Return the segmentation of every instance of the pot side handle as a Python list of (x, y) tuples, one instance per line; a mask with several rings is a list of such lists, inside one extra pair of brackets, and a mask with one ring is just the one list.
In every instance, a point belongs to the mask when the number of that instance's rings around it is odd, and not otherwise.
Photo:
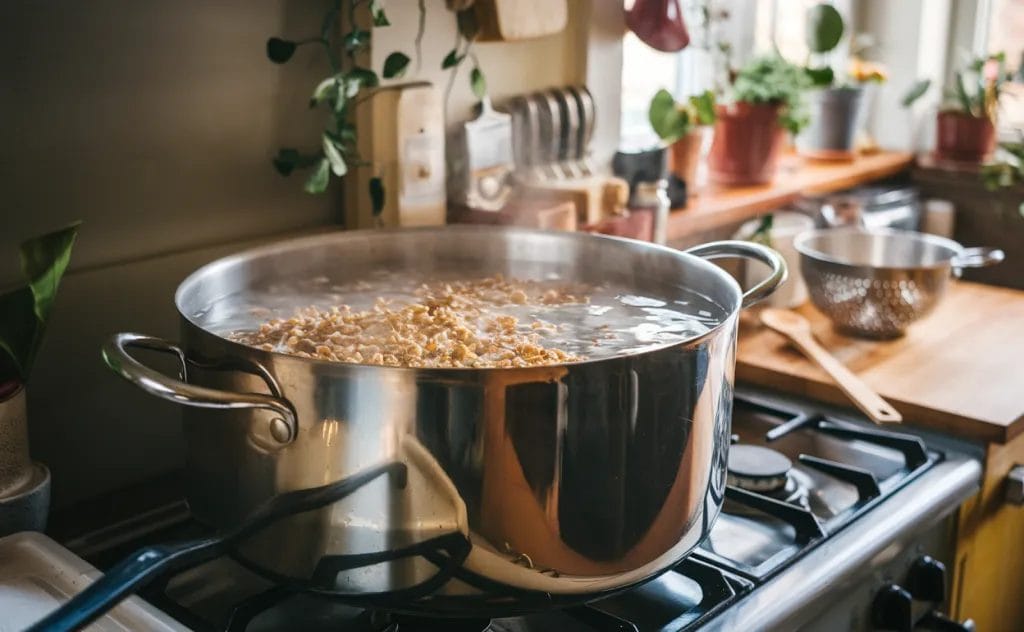
[(1002, 262), (1005, 258), (1005, 253), (998, 248), (980, 247), (964, 249), (952, 259), (951, 264), (954, 269), (987, 267)]
[[(190, 406), (217, 409), (262, 409), (276, 414), (270, 421), (269, 434), (280, 448), (295, 440), (298, 428), (296, 411), (288, 400), (278, 396), (255, 393), (240, 393), (225, 391), (199, 386), (169, 377), (141, 363), (128, 353), (128, 348), (132, 347), (176, 354), (182, 365), (182, 375), (186, 375), (187, 364), (184, 351), (177, 345), (166, 340), (135, 333), (117, 333), (102, 346), (102, 355), (106, 364), (119, 375), (149, 393), (163, 399)], [(274, 383), (270, 382), (272, 391), (277, 392)], [(267, 378), (269, 374), (264, 371), (262, 377)]]
[(744, 292), (742, 297), (741, 308), (747, 308), (770, 296), (787, 278), (787, 267), (782, 255), (770, 248), (752, 242), (736, 240), (726, 240), (702, 244), (685, 250), (686, 253), (710, 260), (722, 258), (744, 258), (757, 260), (771, 267), (771, 273), (766, 279)]

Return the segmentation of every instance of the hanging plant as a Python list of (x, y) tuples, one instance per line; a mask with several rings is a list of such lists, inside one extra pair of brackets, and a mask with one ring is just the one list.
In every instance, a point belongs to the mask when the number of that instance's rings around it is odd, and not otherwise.
[[(357, 56), (369, 50), (372, 32), (357, 26), (357, 9), (364, 4), (373, 28), (388, 27), (391, 23), (379, 0), (336, 0), (322, 21), (319, 35), (299, 40), (289, 40), (274, 36), (266, 42), (266, 55), (273, 63), (284, 64), (290, 60), (300, 46), (315, 45), (323, 48), (331, 68), (331, 75), (320, 82), (313, 91), (309, 103), (310, 109), (325, 108), (330, 116), (317, 151), (303, 152), (295, 148), (280, 148), (273, 160), (274, 167), (284, 177), (299, 169), (312, 169), (303, 186), (306, 192), (316, 194), (325, 192), (332, 176), (343, 177), (351, 167), (369, 165), (359, 155), (357, 144), (357, 131), (353, 121), (354, 110), (365, 98), (361, 92), (378, 86), (380, 79), (403, 78), (412, 60), (400, 51), (391, 52), (385, 59), (379, 76), (373, 69), (357, 65)], [(450, 6), (458, 25), (456, 45), (442, 61), (442, 69), (452, 69), (452, 80), (465, 59), (470, 58), (473, 65), (470, 75), (471, 89), (478, 99), (483, 99), (487, 92), (486, 81), (471, 46), (480, 30), (469, 2), (466, 7)], [(368, 183), (373, 215), (379, 216), (384, 206), (385, 192), (382, 180), (374, 176)], [(418, 66), (425, 25), (425, 1), (418, 0), (419, 20), (415, 44)], [(336, 36), (334, 27), (343, 10), (347, 11), (348, 31)]]
[[(323, 19), (319, 35), (299, 40), (288, 40), (272, 36), (266, 44), (266, 56), (277, 65), (287, 63), (300, 46), (313, 45), (323, 48), (331, 68), (331, 75), (320, 82), (311, 93), (309, 108), (324, 108), (331, 114), (327, 127), (322, 134), (319, 150), (305, 153), (293, 148), (281, 148), (273, 160), (274, 166), (280, 174), (287, 176), (297, 169), (312, 169), (303, 188), (309, 193), (322, 193), (328, 186), (331, 175), (343, 177), (352, 166), (365, 165), (359, 155), (356, 143), (356, 130), (352, 120), (353, 111), (361, 100), (359, 96), (362, 89), (379, 86), (379, 76), (373, 69), (357, 65), (357, 56), (370, 48), (371, 31), (358, 27), (356, 11), (360, 4), (364, 4), (374, 27), (385, 27), (391, 24), (379, 0), (337, 0)], [(404, 52), (389, 53), (379, 75), (386, 80), (404, 76), (411, 60)], [(375, 216), (383, 209), (383, 186), (379, 178), (372, 178), (369, 185), (373, 202)], [(334, 27), (343, 9), (347, 10), (347, 24), (350, 30), (333, 39)], [(339, 48), (345, 55), (344, 63), (338, 52)]]
[(478, 59), (472, 49), (474, 43), (479, 34), (479, 24), (472, 6), (472, 2), (462, 4), (449, 2), (449, 7), (456, 15), (457, 33), (455, 46), (448, 52), (442, 61), (441, 68), (445, 70), (452, 69), (446, 92), (446, 102), (454, 83), (455, 78), (461, 66), (468, 58), (472, 64), (469, 79), (472, 92), (480, 101), (487, 95), (487, 85), (485, 76), (480, 68)]

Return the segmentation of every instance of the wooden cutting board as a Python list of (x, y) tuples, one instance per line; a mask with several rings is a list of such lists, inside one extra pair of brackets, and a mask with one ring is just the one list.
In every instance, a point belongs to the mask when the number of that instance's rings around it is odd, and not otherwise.
[[(1024, 292), (965, 282), (954, 282), (935, 312), (910, 327), (904, 337), (889, 341), (870, 341), (843, 336), (834, 331), (829, 320), (808, 304), (796, 310), (810, 319), (815, 336), (823, 346), (897, 408), (907, 423), (978, 441), (1004, 443), (1024, 432)], [(842, 405), (850, 404), (829, 377), (787, 344), (786, 339), (757, 322), (756, 311), (742, 316), (737, 357), (737, 380)]]

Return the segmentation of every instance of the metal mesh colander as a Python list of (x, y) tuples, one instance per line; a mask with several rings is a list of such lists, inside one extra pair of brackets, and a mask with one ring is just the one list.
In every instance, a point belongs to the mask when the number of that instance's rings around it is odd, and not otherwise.
[(941, 299), (952, 271), (958, 274), (960, 268), (989, 265), (1003, 260), (1003, 251), (985, 248), (965, 249), (952, 240), (911, 231), (832, 229), (806, 232), (797, 237), (794, 244), (801, 256), (801, 270), (812, 301), (842, 332), (873, 338), (888, 338), (902, 335), (908, 325), (929, 313)]

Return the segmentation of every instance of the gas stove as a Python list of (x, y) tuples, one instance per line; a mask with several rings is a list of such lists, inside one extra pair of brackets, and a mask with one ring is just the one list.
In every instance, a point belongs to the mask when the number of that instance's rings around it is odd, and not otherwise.
[[(879, 429), (850, 412), (751, 389), (739, 389), (734, 405), (728, 477), (723, 508), (709, 536), (690, 556), (668, 572), (627, 592), (582, 606), (496, 620), (436, 620), (361, 609), (329, 597), (297, 592), (259, 576), (227, 556), (165, 579), (141, 592), (145, 599), (189, 629), (198, 631), (349, 630), (387, 631), (452, 630), (532, 631), (536, 630), (601, 631), (814, 629), (910, 629), (914, 624), (950, 629), (967, 629), (941, 615), (950, 583), (944, 568), (952, 563), (955, 508), (978, 489), (981, 474), (978, 447), (898, 426)], [(205, 529), (187, 517), (184, 503), (164, 509), (159, 533), (138, 533), (133, 527), (104, 529), (103, 534), (67, 543), (69, 547), (102, 568), (144, 543), (202, 536)]]

